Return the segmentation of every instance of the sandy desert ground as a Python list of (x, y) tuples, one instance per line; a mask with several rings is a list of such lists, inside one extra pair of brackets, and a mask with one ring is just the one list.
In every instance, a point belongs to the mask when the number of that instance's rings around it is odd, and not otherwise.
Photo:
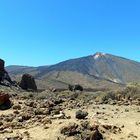
[[(103, 139), (108, 140), (140, 140), (140, 107), (136, 105), (120, 105), (116, 104), (116, 105), (103, 104), (87, 103), (83, 103), (83, 101), (73, 100), (65, 100), (62, 102), (58, 100), (55, 104), (52, 102), (44, 100), (25, 99), (21, 99), (17, 97), (12, 97), (11, 99), (14, 105), (10, 110), (0, 111), (0, 140), (16, 140), (20, 139), (25, 140), (79, 140), (83, 139), (88, 140), (88, 138), (81, 138), (80, 135), (85, 132), (85, 136), (89, 132), (87, 126), (87, 125), (94, 126), (98, 126), (98, 130), (100, 131), (103, 136)], [(76, 123), (80, 128), (84, 124), (88, 124), (82, 128), (84, 128), (81, 133), (75, 133), (71, 136), (62, 134), (61, 131), (64, 127), (67, 127)], [(75, 116), (77, 110), (81, 110), (89, 113), (84, 119), (77, 119)], [(47, 112), (50, 107), (51, 109), (51, 113)]]

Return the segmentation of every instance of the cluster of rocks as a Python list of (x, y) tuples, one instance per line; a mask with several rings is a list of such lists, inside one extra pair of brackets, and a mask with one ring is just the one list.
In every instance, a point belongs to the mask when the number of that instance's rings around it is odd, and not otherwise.
[[(12, 106), (13, 112), (12, 114), (5, 115), (1, 115), (0, 118), (0, 127), (1, 133), (7, 132), (7, 129), (10, 130), (8, 129), (12, 130), (8, 132), (10, 132), (14, 129), (17, 129), (28, 128), (32, 126), (40, 124), (40, 125), (44, 125), (47, 123), (51, 123), (51, 119), (63, 119), (67, 118), (65, 114), (62, 112), (61, 105), (59, 108), (59, 105), (63, 102), (61, 99), (53, 100), (32, 100), (28, 99), (30, 100), (22, 100), (16, 103)], [(3, 96), (5, 97), (3, 101), (8, 99), (7, 96)]]
[(79, 125), (76, 123), (69, 123), (68, 126), (65, 126), (61, 128), (61, 134), (65, 135), (69, 137), (70, 136), (76, 136), (74, 137), (78, 139), (76, 140), (84, 140), (82, 139), (86, 140), (90, 139), (88, 140), (103, 140), (103, 136), (100, 131), (99, 131), (97, 127), (93, 127), (89, 125), (89, 122), (83, 122)]
[(101, 140), (105, 139), (105, 138), (104, 134), (108, 131), (110, 133), (114, 134), (118, 134), (122, 132), (120, 127), (114, 126), (115, 125), (101, 124), (95, 124), (91, 125), (89, 121), (84, 121), (80, 122), (80, 124), (74, 123), (69, 123), (68, 125), (61, 128), (61, 134), (68, 136), (66, 137), (74, 136), (76, 140)]
[[(112, 127), (105, 125), (101, 127), (101, 125), (89, 125), (91, 124), (87, 121), (88, 119), (88, 114), (85, 110), (84, 112), (81, 107), (82, 107), (84, 103), (82, 102), (81, 101), (80, 105), (78, 100), (73, 100), (67, 99), (69, 100), (65, 100), (62, 98), (52, 98), (39, 100), (35, 99), (19, 99), (15, 101), (16, 97), (13, 98), (13, 105), (12, 107), (13, 113), (6, 115), (1, 115), (0, 118), (0, 132), (1, 134), (6, 133), (12, 133), (16, 129), (27, 129), (40, 125), (44, 127), (44, 129), (48, 129), (48, 124), (51, 125), (54, 119), (71, 119), (71, 116), (67, 116), (63, 110), (68, 109), (66, 105), (66, 104), (73, 105), (72, 108), (76, 107), (81, 109), (77, 111), (75, 111), (75, 119), (77, 119), (77, 122), (81, 122), (79, 123), (81, 124), (71, 123), (67, 126), (63, 127), (61, 130), (61, 134), (68, 136), (73, 136), (78, 138), (78, 140), (83, 140), (83, 139), (87, 140), (89, 139), (94, 140), (99, 139), (99, 140), (103, 139), (103, 135), (108, 128), (111, 133), (117, 133), (119, 128), (112, 126)], [(9, 95), (7, 94), (3, 94), (2, 98), (0, 98), (0, 103), (3, 104), (8, 101), (9, 101)], [(19, 139), (22, 139), (23, 135), (22, 137), (19, 137)], [(71, 108), (70, 106), (68, 107)]]

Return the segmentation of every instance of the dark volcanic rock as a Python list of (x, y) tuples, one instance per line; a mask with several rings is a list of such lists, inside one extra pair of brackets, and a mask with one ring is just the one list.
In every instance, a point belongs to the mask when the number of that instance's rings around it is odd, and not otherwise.
[(9, 95), (5, 93), (1, 92), (0, 95), (0, 110), (5, 110), (11, 108), (12, 105), (10, 99), (9, 100)]
[(0, 83), (2, 80), (5, 72), (4, 68), (4, 64), (5, 64), (4, 60), (0, 59)]
[(79, 119), (85, 119), (88, 115), (88, 113), (80, 110), (76, 112), (76, 118)]
[(97, 130), (96, 130), (92, 132), (90, 131), (86, 131), (82, 132), (81, 136), (81, 140), (103, 140), (103, 135)]
[(61, 134), (63, 134), (69, 136), (73, 136), (79, 133), (80, 133), (78, 129), (78, 125), (75, 123), (71, 123), (67, 126), (62, 128), (61, 130)]
[(31, 90), (36, 91), (37, 89), (36, 83), (35, 82), (34, 77), (28, 74), (24, 74), (22, 77), (22, 79), (19, 85), (22, 89), (27, 90)]
[(9, 95), (5, 93), (1, 92), (0, 95), (0, 105), (4, 104), (8, 99), (9, 101)]
[(103, 140), (103, 136), (98, 130), (98, 129), (92, 133), (90, 137), (90, 140)]
[(24, 121), (28, 120), (32, 117), (31, 114), (27, 113), (23, 113), (22, 116), (22, 120)]
[(16, 110), (21, 110), (21, 106), (17, 104), (15, 105), (13, 105), (13, 109)]
[(4, 81), (5, 80), (11, 84), (7, 86), (16, 85), (11, 79), (8, 73), (5, 69), (5, 61), (1, 59), (0, 60), (0, 83), (6, 85), (8, 84), (3, 83)]

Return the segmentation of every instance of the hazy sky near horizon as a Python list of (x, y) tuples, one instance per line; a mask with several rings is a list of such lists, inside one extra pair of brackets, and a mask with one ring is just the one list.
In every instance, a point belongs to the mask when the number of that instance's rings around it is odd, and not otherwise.
[(34, 66), (47, 65), (54, 64), (67, 59), (80, 57), (92, 54), (96, 52), (103, 52), (125, 57), (131, 59), (135, 60), (140, 62), (140, 0), (72, 0), (0, 0), (0, 58), (5, 59), (6, 61), (6, 65), (27, 65)]

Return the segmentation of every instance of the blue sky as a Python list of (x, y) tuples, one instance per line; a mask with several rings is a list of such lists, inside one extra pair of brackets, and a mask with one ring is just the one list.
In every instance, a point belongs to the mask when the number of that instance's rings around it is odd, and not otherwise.
[(0, 0), (0, 58), (6, 59), (6, 65), (16, 64), (21, 65), (30, 65), (34, 66), (54, 64), (58, 62), (72, 58), (75, 58), (93, 54), (96, 52), (103, 52), (121, 56), (129, 58), (135, 60), (140, 61), (140, 0), (72, 0)]

